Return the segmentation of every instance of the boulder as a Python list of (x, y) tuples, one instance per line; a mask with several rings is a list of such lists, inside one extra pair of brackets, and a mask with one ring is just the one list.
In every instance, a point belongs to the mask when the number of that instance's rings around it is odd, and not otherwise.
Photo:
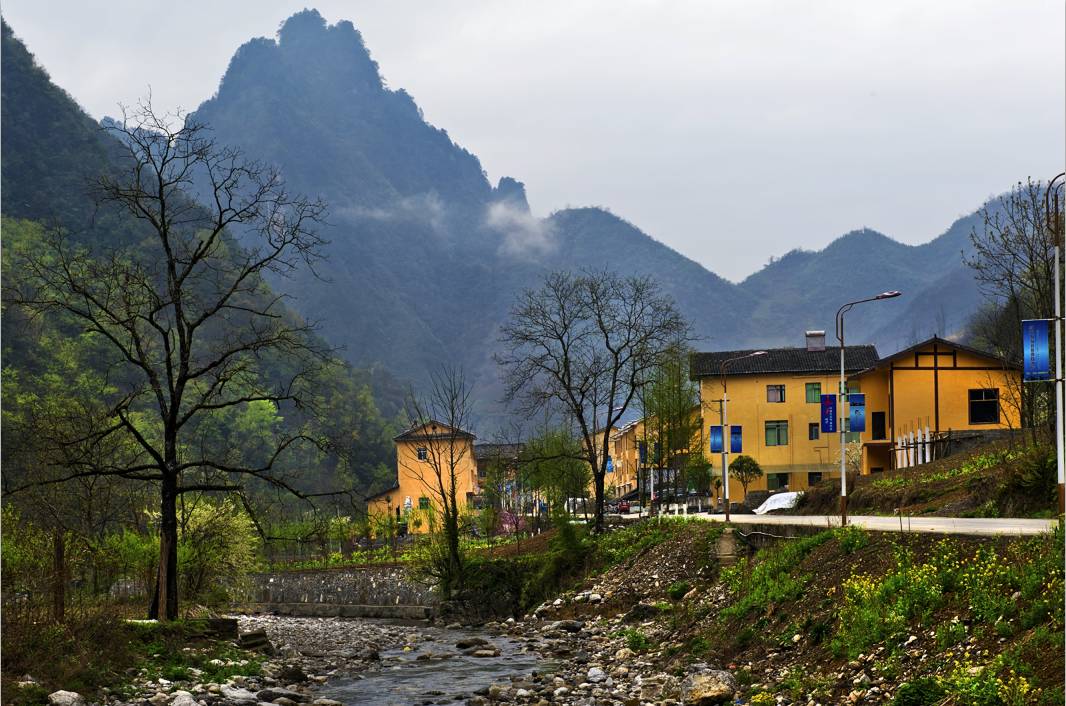
[(308, 678), (306, 674), (299, 665), (285, 665), (279, 668), (276, 673), (276, 678), (281, 682), (290, 684), (294, 683), (305, 682)]
[(681, 685), (681, 702), (688, 706), (712, 706), (718, 704), (732, 703), (737, 687), (737, 682), (731, 673), (723, 670), (710, 670), (705, 672), (691, 675), (684, 680)]
[(304, 702), (311, 699), (305, 694), (288, 689), (279, 687), (269, 687), (258, 692), (256, 696), (261, 702), (272, 702), (280, 698), (286, 698), (296, 702)]
[(464, 650), (473, 647), (489, 645), (489, 641), (483, 638), (474, 636), (475, 637), (467, 637), (459, 640), (455, 643), (455, 647)]
[(246, 689), (227, 685), (222, 685), (220, 691), (223, 697), (229, 700), (233, 701), (251, 703), (258, 703), (259, 700), (256, 694)]
[(598, 667), (592, 667), (587, 671), (586, 679), (589, 683), (596, 684), (604, 682), (608, 677), (604, 670)]
[(171, 706), (197, 706), (197, 702), (190, 692), (182, 690), (178, 690), (171, 694)]
[(51, 706), (85, 706), (85, 699), (79, 693), (70, 691), (58, 690), (48, 695), (48, 701)]
[(575, 620), (560, 620), (552, 622), (547, 628), (547, 630), (559, 630), (572, 633), (579, 632), (584, 626), (583, 622)]

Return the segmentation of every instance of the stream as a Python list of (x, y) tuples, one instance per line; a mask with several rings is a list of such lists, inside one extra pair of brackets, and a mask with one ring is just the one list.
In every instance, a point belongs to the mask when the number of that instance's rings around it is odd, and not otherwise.
[[(417, 643), (404, 647), (382, 650), (380, 667), (349, 677), (333, 678), (319, 690), (318, 695), (347, 704), (391, 705), (396, 704), (446, 704), (464, 701), (494, 683), (510, 681), (511, 677), (527, 677), (534, 671), (544, 671), (551, 666), (532, 651), (527, 651), (522, 643), (504, 636), (491, 635), (481, 631), (420, 626), (418, 632), (421, 638)], [(498, 656), (479, 657), (468, 654), (475, 649), (498, 650)], [(464, 649), (456, 645), (479, 640), (485, 643)]]

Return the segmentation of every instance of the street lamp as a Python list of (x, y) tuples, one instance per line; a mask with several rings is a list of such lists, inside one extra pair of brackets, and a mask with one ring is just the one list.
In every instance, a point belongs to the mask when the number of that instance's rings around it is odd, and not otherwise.
[(842, 528), (847, 524), (846, 444), (843, 413), (847, 390), (845, 376), (844, 316), (855, 305), (868, 302), (883, 300), (899, 297), (903, 292), (895, 290), (890, 290), (872, 297), (847, 303), (840, 308), (836, 315), (836, 334), (840, 349), (840, 376), (838, 396), (837, 422), (840, 441), (840, 466), (841, 486), (840, 507)]
[(722, 458), (725, 513), (726, 522), (730, 521), (729, 477), (728, 472), (728, 458), (730, 438), (727, 411), (727, 384), (726, 369), (729, 364), (733, 362), (753, 357), (765, 355), (766, 351), (761, 350), (724, 360), (719, 368), (723, 386), (722, 411)]

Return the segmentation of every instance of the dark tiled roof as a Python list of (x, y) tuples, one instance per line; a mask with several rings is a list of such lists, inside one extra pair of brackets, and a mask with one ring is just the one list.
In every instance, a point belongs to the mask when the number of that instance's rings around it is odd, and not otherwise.
[[(394, 441), (405, 441), (455, 438), (464, 438), (475, 439), (475, 435), (470, 432), (461, 429), (455, 430), (453, 433), (450, 426), (436, 420), (431, 419), (423, 424), (419, 423), (394, 438)], [(432, 433), (426, 431), (426, 427), (435, 427), (441, 430), (436, 433)]]
[(523, 444), (511, 443), (482, 443), (474, 445), (474, 456), (476, 460), (489, 460), (497, 458), (517, 458), (523, 447)]
[[(808, 351), (805, 347), (765, 349), (767, 354), (733, 361), (729, 365), (727, 371), (730, 375), (747, 375), (785, 373), (806, 374), (819, 374), (839, 372), (840, 360), (840, 347), (827, 347), (822, 351)], [(722, 363), (727, 360), (744, 356), (761, 349), (693, 353), (690, 357), (690, 378), (694, 380), (706, 376), (720, 375)], [(879, 360), (875, 346), (871, 345), (845, 346), (845, 372), (855, 372), (869, 368)]]
[(372, 495), (366, 496), (365, 499), (366, 501), (370, 501), (378, 498), (390, 493), (397, 491), (400, 487), (398, 483), (397, 483), (377, 493)]

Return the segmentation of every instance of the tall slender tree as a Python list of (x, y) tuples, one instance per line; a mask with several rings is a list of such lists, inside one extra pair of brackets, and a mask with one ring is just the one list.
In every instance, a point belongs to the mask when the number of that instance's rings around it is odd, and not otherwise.
[[(312, 266), (323, 241), (316, 229), (326, 213), (323, 203), (289, 194), (278, 170), (243, 158), (238, 151), (214, 143), (206, 127), (177, 115), (160, 114), (145, 100), (108, 128), (124, 148), (121, 170), (101, 177), (94, 187), (99, 203), (116, 205), (142, 224), (143, 241), (121, 250), (98, 241), (92, 246), (77, 246), (64, 232), (52, 232), (41, 252), (30, 253), (15, 264), (21, 274), (9, 299), (37, 313), (57, 311), (107, 344), (115, 360), (110, 379), (115, 389), (101, 423), (82, 440), (102, 444), (120, 435), (140, 451), (135, 463), (75, 463), (49, 480), (53, 483), (90, 476), (110, 476), (155, 484), (160, 502), (160, 559), (150, 616), (174, 620), (178, 615), (177, 551), (178, 533), (176, 505), (181, 494), (193, 492), (240, 492), (257, 483), (305, 497), (293, 475), (280, 471), (282, 457), (313, 439), (300, 431), (286, 432), (275, 424), (266, 431), (255, 454), (236, 456), (209, 443), (211, 422), (228, 413), (240, 414), (256, 405), (276, 410), (305, 400), (304, 384), (330, 356), (312, 334), (312, 324), (295, 319), (263, 282), (266, 275), (285, 276), (299, 266)], [(263, 360), (273, 361), (281, 371), (270, 383), (259, 372)]]

